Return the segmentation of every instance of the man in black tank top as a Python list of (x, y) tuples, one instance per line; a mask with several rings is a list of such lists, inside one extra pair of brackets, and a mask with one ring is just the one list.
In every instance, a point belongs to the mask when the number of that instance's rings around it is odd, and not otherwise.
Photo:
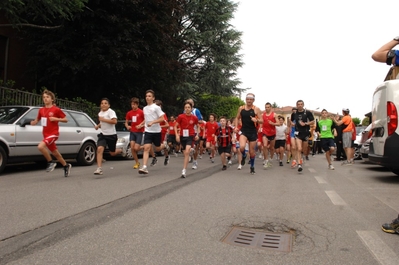
[[(262, 113), (259, 108), (253, 105), (256, 96), (252, 93), (248, 93), (246, 96), (246, 103), (244, 106), (240, 106), (235, 120), (235, 132), (238, 133), (241, 131), (241, 135), (239, 137), (240, 151), (238, 157), (239, 166), (238, 169), (240, 169), (245, 163), (246, 154), (245, 153), (245, 146), (247, 142), (249, 146), (250, 164), (250, 173), (255, 175), (254, 165), (255, 155), (256, 157), (255, 149), (257, 137), (257, 125), (263, 123)], [(241, 130), (239, 130), (237, 126), (241, 123)]]

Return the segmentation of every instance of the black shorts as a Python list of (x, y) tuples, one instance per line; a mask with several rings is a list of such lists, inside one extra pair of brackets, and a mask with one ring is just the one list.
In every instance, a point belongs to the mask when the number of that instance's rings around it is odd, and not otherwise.
[(177, 144), (176, 143), (176, 136), (174, 135), (169, 134), (167, 137), (167, 142), (172, 144), (173, 145)]
[(185, 150), (187, 145), (188, 146), (193, 147), (194, 141), (195, 143), (194, 136), (190, 136), (186, 137), (180, 136), (180, 142), (183, 150)]
[(275, 139), (276, 135), (268, 136), (264, 134), (263, 133), (263, 137), (265, 137), (269, 140), (267, 141), (273, 141)]
[(144, 144), (154, 144), (155, 147), (159, 147), (161, 144), (161, 132), (157, 133), (144, 132)]
[(132, 141), (136, 143), (137, 144), (142, 145), (143, 133), (141, 132), (130, 132), (130, 136), (129, 141), (132, 142)]
[(97, 146), (102, 146), (105, 148), (107, 145), (110, 152), (115, 152), (116, 148), (116, 145), (118, 138), (117, 134), (111, 135), (104, 135), (101, 133), (97, 135), (98, 137)]
[(281, 147), (285, 148), (286, 140), (276, 140), (275, 143), (275, 147), (273, 148), (277, 149)]
[(324, 151), (329, 151), (331, 147), (335, 147), (335, 143), (333, 138), (321, 138), (321, 146)]
[(242, 134), (241, 135), (246, 137), (249, 142), (252, 142), (257, 141), (258, 137), (257, 132), (255, 131), (253, 132), (242, 132)]
[(225, 147), (219, 146), (218, 148), (218, 152), (220, 156), (222, 153), (231, 153), (231, 145), (229, 145)]
[(295, 132), (295, 138), (298, 139), (302, 140), (304, 143), (304, 141), (308, 141), (308, 140), (310, 136), (310, 132), (308, 131), (300, 132), (296, 131), (298, 132)]

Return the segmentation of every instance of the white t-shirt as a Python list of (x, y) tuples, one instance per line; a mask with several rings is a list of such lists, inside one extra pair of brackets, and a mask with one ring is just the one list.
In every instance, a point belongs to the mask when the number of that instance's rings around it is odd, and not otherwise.
[(157, 133), (161, 132), (161, 128), (160, 123), (157, 123), (153, 124), (149, 127), (148, 128), (147, 124), (159, 118), (164, 116), (164, 113), (160, 107), (154, 103), (152, 105), (148, 105), (143, 108), (145, 123), (145, 132), (156, 133)]
[(275, 126), (276, 130), (276, 138), (274, 139), (279, 140), (286, 140), (286, 135), (285, 133), (287, 129), (287, 126), (284, 124), (280, 126)]
[[(115, 124), (112, 124), (105, 122), (100, 121), (101, 126), (100, 128), (103, 135), (112, 135), (116, 134)], [(98, 115), (106, 119), (113, 119), (113, 118), (117, 119), (116, 113), (110, 108), (106, 111), (100, 111)]]

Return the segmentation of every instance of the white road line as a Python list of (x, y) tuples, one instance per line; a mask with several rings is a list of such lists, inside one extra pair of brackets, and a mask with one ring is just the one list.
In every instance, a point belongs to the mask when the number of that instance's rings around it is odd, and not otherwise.
[(312, 168), (308, 168), (308, 170), (312, 173), (316, 173), (316, 170)]
[(319, 184), (326, 184), (327, 183), (325, 179), (321, 177), (317, 176), (315, 176), (315, 178)]
[(362, 240), (363, 242), (369, 250), (374, 256), (380, 264), (385, 265), (394, 265), (398, 264), (398, 257), (391, 248), (380, 239), (375, 231), (356, 231), (359, 236)]
[(327, 195), (330, 199), (334, 205), (347, 205), (345, 201), (334, 191), (325, 191)]

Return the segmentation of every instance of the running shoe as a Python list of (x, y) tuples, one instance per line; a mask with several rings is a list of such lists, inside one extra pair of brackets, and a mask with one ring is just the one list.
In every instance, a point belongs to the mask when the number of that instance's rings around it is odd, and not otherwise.
[(291, 167), (291, 168), (295, 168), (297, 165), (297, 164), (296, 160), (292, 160)]
[(133, 167), (134, 169), (138, 169), (140, 167), (140, 163), (136, 163)]
[(335, 169), (333, 165), (331, 163), (328, 168), (331, 170), (334, 170)]
[(192, 169), (196, 170), (198, 166), (198, 165), (197, 161), (194, 161), (192, 167)]
[(214, 163), (215, 162), (214, 158), (211, 158), (211, 162)]
[(242, 169), (242, 165), (240, 164), (237, 169), (237, 170), (241, 170)]
[(58, 163), (51, 162), (50, 161), (47, 165), (46, 171), (48, 172), (52, 172), (55, 168), (57, 164)]
[(146, 166), (143, 166), (143, 167), (139, 169), (139, 174), (148, 174), (148, 170)]
[(267, 164), (269, 168), (270, 166), (270, 169), (273, 165), (270, 160), (269, 162), (268, 160)]
[(186, 178), (186, 169), (183, 169), (182, 171), (181, 178)]
[(342, 162), (341, 165), (342, 166), (344, 166), (351, 165), (349, 161), (346, 160)]
[(382, 225), (382, 230), (387, 233), (399, 233), (399, 221), (397, 218), (393, 220), (392, 223), (386, 223)]
[(94, 171), (94, 175), (102, 175), (103, 173), (102, 169), (103, 168), (99, 167)]
[(155, 157), (154, 156), (150, 165), (153, 166), (155, 166), (157, 163), (157, 158)]
[(228, 163), (228, 165), (232, 165), (232, 160), (229, 160)]
[(165, 156), (164, 164), (165, 166), (168, 165), (169, 161), (169, 156), (167, 156), (166, 158)]
[(298, 167), (298, 172), (302, 172), (303, 169), (301, 164), (299, 164)]
[(279, 166), (283, 166), (283, 162), (281, 160), (279, 163)]
[(64, 165), (64, 177), (68, 177), (70, 174), (70, 172), (72, 165), (68, 163), (68, 165), (67, 163), (65, 167)]
[(250, 172), (253, 176), (255, 174), (255, 170), (254, 167), (250, 167)]
[(246, 155), (244, 155), (242, 156), (241, 165), (244, 166), (245, 164)]
[(222, 169), (223, 171), (227, 169), (227, 166), (225, 165), (223, 165)]

